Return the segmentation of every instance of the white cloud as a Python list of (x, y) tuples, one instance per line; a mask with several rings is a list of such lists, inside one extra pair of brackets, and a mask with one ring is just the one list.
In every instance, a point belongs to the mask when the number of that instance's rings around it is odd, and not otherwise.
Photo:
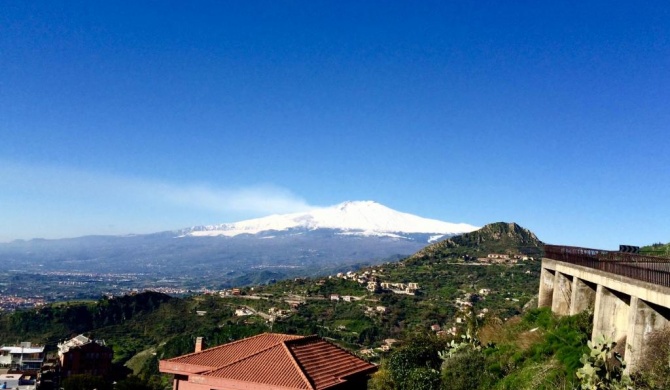
[(161, 194), (165, 199), (174, 202), (220, 212), (246, 212), (265, 215), (276, 213), (286, 213), (306, 210), (311, 208), (304, 199), (299, 198), (287, 190), (273, 186), (259, 186), (230, 189), (221, 189), (198, 185), (189, 185), (184, 187), (172, 186), (167, 186), (160, 188), (163, 190)]
[(66, 167), (55, 167), (20, 164), (0, 161), (0, 190), (11, 197), (12, 192), (44, 201), (48, 197), (54, 201), (59, 198), (67, 198), (84, 202), (108, 202), (107, 207), (111, 208), (123, 203), (144, 204), (149, 207), (157, 205), (210, 211), (219, 214), (228, 213), (262, 215), (302, 211), (312, 208), (304, 199), (283, 188), (272, 185), (257, 185), (242, 187), (228, 187), (224, 185), (189, 183), (172, 183), (158, 180), (99, 173)]

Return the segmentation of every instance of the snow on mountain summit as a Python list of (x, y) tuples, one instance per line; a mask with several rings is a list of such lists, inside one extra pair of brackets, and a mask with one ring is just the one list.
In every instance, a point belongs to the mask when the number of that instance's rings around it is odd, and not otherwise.
[(464, 233), (479, 229), (474, 226), (462, 223), (457, 224), (419, 217), (411, 214), (396, 211), (373, 201), (349, 201), (330, 207), (316, 208), (306, 212), (270, 216), (233, 223), (206, 226), (190, 229), (186, 235), (191, 236), (234, 236), (242, 234), (255, 234), (267, 231), (282, 231), (292, 229), (304, 229), (308, 230), (325, 229), (334, 229), (353, 234), (387, 236), (393, 236), (398, 233), (429, 233), (449, 235)]

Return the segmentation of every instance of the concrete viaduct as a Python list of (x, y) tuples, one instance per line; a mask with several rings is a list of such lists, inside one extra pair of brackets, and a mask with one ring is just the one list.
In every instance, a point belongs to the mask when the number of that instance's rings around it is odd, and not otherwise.
[(538, 307), (551, 307), (553, 312), (559, 315), (573, 315), (585, 310), (593, 310), (593, 322), (592, 339), (599, 335), (607, 336), (617, 342), (617, 350), (625, 357), (628, 372), (634, 372), (651, 333), (670, 325), (670, 260), (661, 258), (582, 248), (546, 245), (541, 271)]

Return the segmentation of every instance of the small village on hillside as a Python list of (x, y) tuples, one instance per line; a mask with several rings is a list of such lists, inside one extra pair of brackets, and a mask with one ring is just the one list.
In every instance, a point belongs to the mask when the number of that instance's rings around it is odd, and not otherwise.
[[(400, 262), (353, 271), (343, 272), (320, 278), (299, 278), (265, 286), (250, 286), (220, 290), (207, 289), (199, 294), (210, 299), (219, 299), (230, 307), (231, 316), (241, 324), (260, 324), (270, 332), (315, 307), (319, 310), (324, 307), (333, 307), (337, 310), (358, 310), (364, 324), (380, 324), (388, 320), (398, 308), (384, 302), (393, 295), (401, 299), (416, 299), (425, 295), (428, 291), (417, 281), (407, 280), (403, 275), (407, 265)], [(44, 346), (38, 346), (26, 341), (17, 344), (3, 346), (0, 364), (9, 388), (34, 389), (53, 389), (69, 377), (81, 375), (110, 378), (117, 374), (113, 373), (114, 350), (102, 339), (93, 339), (81, 334), (67, 340), (58, 341), (56, 352), (49, 353)], [(344, 348), (365, 361), (379, 362), (380, 358), (389, 354), (398, 346), (400, 335), (377, 336), (366, 340), (361, 339), (360, 321), (345, 318), (318, 325), (329, 346), (340, 344), (336, 350)], [(448, 322), (437, 320), (424, 322), (425, 330), (439, 337), (454, 337), (465, 332), (470, 317), (474, 317), (474, 303), (479, 307), (475, 317), (482, 322), (490, 309), (479, 303), (497, 294), (505, 295), (505, 302), (518, 307), (520, 299), (479, 283), (474, 290), (457, 294), (452, 301), (443, 303), (453, 308), (454, 317)], [(536, 263), (535, 259), (525, 256), (492, 253), (484, 257), (466, 263), (455, 258), (453, 262), (463, 268), (472, 267), (476, 268), (489, 266), (518, 267), (520, 262), (529, 266)], [(193, 317), (204, 318), (219, 314), (203, 308), (193, 311)], [(523, 275), (538, 274), (533, 267), (523, 267)], [(366, 366), (365, 372), (369, 375), (373, 366)], [(348, 382), (347, 388), (352, 388), (354, 382)]]
[[(205, 387), (213, 389), (282, 387), (287, 388), (388, 390), (411, 387), (410, 383), (420, 383), (434, 390), (447, 381), (458, 383), (463, 377), (451, 377), (463, 369), (461, 359), (480, 359), (466, 364), (485, 373), (474, 382), (453, 389), (506, 388), (508, 381), (520, 381), (525, 372), (540, 364), (548, 369), (542, 383), (575, 383), (588, 353), (587, 340), (601, 340), (595, 334), (614, 327), (625, 339), (604, 346), (630, 360), (614, 370), (631, 377), (625, 366), (646, 372), (637, 378), (638, 388), (652, 388), (660, 371), (648, 367), (640, 348), (654, 337), (661, 337), (668, 315), (663, 302), (647, 295), (653, 303), (638, 303), (639, 323), (652, 330), (642, 336), (618, 323), (633, 297), (621, 303), (596, 285), (610, 283), (596, 272), (592, 278), (582, 272), (570, 276), (569, 266), (601, 268), (615, 259), (621, 267), (631, 260), (663, 263), (664, 259), (633, 254), (537, 245), (535, 250), (524, 243), (535, 236), (514, 224), (493, 224), (473, 233), (434, 244), (405, 259), (319, 277), (302, 277), (218, 290), (209, 288), (178, 299), (156, 291), (137, 292), (117, 297), (104, 297), (97, 301), (50, 304), (0, 315), (0, 326), (19, 338), (15, 343), (4, 341), (0, 354), (0, 375), (6, 388), (29, 390), (83, 389), (94, 386), (99, 390), (108, 387), (153, 390)], [(504, 371), (493, 363), (510, 358), (512, 352), (518, 361)], [(638, 278), (655, 277), (612, 268), (609, 272)], [(486, 251), (482, 241), (497, 251)], [(411, 357), (413, 363), (399, 363)]]

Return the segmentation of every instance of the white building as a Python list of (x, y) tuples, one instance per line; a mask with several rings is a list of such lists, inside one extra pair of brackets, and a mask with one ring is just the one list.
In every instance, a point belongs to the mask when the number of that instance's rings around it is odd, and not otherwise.
[(4, 346), (0, 347), (0, 366), (15, 368), (22, 370), (35, 369), (39, 369), (42, 365), (45, 359), (44, 350), (44, 346), (34, 346), (29, 342), (23, 342), (16, 346)]
[(235, 310), (235, 316), (246, 316), (253, 315), (254, 313), (253, 311), (247, 308), (239, 308)]

